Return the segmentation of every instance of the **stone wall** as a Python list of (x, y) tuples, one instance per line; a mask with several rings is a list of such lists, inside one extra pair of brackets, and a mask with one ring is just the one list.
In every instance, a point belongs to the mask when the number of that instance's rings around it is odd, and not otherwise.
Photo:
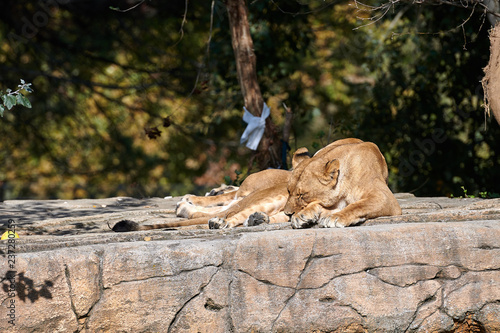
[[(29, 235), (17, 240), (16, 269), (15, 327), (8, 323), (9, 299), (3, 292), (0, 310), (0, 332), (332, 332), (500, 332), (500, 200), (465, 202), (460, 205), (416, 201), (406, 202), (400, 198), (406, 214), (399, 218), (385, 218), (369, 221), (364, 225), (340, 229), (317, 229), (293, 230), (283, 224), (231, 230), (193, 230), (141, 232), (126, 234), (106, 232), (63, 236)], [(0, 266), (0, 274), (5, 277), (9, 268), (5, 259)], [(3, 290), (8, 291), (8, 281), (3, 279)]]

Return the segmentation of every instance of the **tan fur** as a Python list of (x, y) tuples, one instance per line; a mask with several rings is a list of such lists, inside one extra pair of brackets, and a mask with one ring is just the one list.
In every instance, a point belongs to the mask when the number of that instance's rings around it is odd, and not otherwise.
[(237, 191), (222, 194), (214, 196), (200, 196), (188, 195), (184, 196), (178, 204), (176, 210), (177, 216), (191, 219), (195, 218), (208, 216), (212, 217), (216, 214), (226, 211), (228, 208), (247, 196), (253, 193), (261, 191), (282, 183), (287, 183), (290, 175), (290, 171), (275, 169), (269, 169), (248, 176), (240, 186)]
[(384, 158), (375, 144), (355, 139), (346, 139), (334, 142), (316, 153), (313, 157), (298, 164), (294, 169), (288, 185), (289, 198), (284, 208), (284, 213), (291, 217), (292, 227), (297, 228), (308, 227), (317, 224), (322, 227), (343, 227), (381, 216), (400, 215), (401, 210), (397, 201), (387, 185), (388, 169)]
[(185, 220), (152, 225), (139, 225), (132, 221), (120, 221), (112, 229), (117, 232), (147, 230), (166, 228), (172, 228), (184, 226), (208, 224), (210, 228), (229, 228), (244, 225), (250, 226), (265, 223), (271, 223), (288, 222), (288, 217), (282, 213), (287, 197), (287, 185), (291, 172), (286, 170), (268, 169), (248, 176), (236, 191), (213, 196), (201, 196), (185, 195), (177, 205), (176, 216), (188, 218)]
[(323, 227), (342, 227), (380, 216), (401, 214), (401, 209), (386, 183), (388, 175), (387, 165), (383, 156), (375, 144), (355, 139), (346, 139), (336, 141), (323, 148), (310, 158), (306, 148), (300, 148), (293, 156), (293, 172), (282, 170), (265, 170), (248, 176), (238, 190), (214, 196), (199, 196), (187, 195), (177, 204), (176, 215), (189, 219), (162, 224), (141, 226), (131, 221), (123, 221), (114, 226), (113, 231), (123, 231), (146, 230), (161, 228), (168, 228), (208, 223), (210, 228), (230, 228), (242, 225), (249, 226), (265, 223), (277, 223), (291, 221), (294, 228), (308, 227), (317, 224)]

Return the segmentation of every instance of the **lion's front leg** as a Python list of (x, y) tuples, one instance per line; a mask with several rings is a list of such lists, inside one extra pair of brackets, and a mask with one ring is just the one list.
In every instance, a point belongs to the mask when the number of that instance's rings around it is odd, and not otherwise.
[(356, 203), (349, 205), (343, 209), (327, 209), (316, 203), (311, 203), (304, 209), (293, 215), (291, 219), (293, 229), (294, 228), (305, 228), (310, 227), (316, 224), (320, 227), (335, 228), (333, 227), (341, 228), (364, 221), (364, 217), (365, 213), (362, 207)]
[(365, 221), (368, 211), (369, 205), (366, 205), (366, 201), (362, 200), (355, 203), (351, 204), (347, 206), (341, 210), (329, 210), (325, 209), (322, 213), (318, 223), (320, 227), (329, 228), (341, 228), (345, 227)]

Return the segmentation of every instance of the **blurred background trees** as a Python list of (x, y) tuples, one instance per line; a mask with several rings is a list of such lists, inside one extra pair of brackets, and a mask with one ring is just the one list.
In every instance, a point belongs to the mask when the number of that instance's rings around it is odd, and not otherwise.
[[(33, 84), (34, 93), (29, 95), (33, 109), (17, 107), (0, 118), (0, 180), (5, 198), (66, 198), (122, 196), (159, 196), (201, 193), (207, 188), (235, 178), (237, 174), (257, 171), (257, 167), (247, 165), (252, 153), (238, 143), (246, 124), (242, 122), (243, 100), (238, 83), (225, 2), (146, 1), (129, 11), (138, 1), (56, 0), (45, 1), (5, 0), (0, 5), (0, 90), (17, 86), (21, 78)], [(499, 153), (500, 128), (494, 119), (485, 118), (481, 82), (489, 55), (488, 24), (483, 13), (447, 6), (429, 7), (402, 5), (395, 7), (377, 22), (370, 20), (374, 13), (357, 7), (351, 2), (261, 1), (248, 2), (250, 25), (257, 61), (257, 75), (264, 99), (271, 108), (271, 117), (279, 129), (284, 123), (283, 101), (293, 109), (294, 119), (290, 144), (292, 151), (306, 145), (312, 152), (338, 138), (356, 137), (377, 143), (389, 163), (391, 188), (395, 191), (412, 191), (417, 195), (463, 195), (462, 185), (471, 194), (500, 192)]]

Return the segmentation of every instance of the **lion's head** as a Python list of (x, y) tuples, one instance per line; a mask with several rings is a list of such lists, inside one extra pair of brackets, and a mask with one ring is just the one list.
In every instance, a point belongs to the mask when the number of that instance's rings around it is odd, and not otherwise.
[(318, 221), (320, 212), (319, 211), (308, 218), (304, 216), (296, 216), (296, 214), (305, 210), (310, 204), (314, 204), (327, 208), (334, 206), (336, 203), (335, 199), (331, 194), (337, 184), (338, 180), (340, 164), (339, 160), (335, 159), (329, 160), (325, 158), (310, 158), (304, 155), (303, 149), (296, 151), (303, 156), (299, 156), (294, 155), (292, 174), (288, 183), (288, 187), (289, 196), (284, 209), (285, 214), (291, 217), (293, 227), (303, 227), (309, 224), (314, 224)]

